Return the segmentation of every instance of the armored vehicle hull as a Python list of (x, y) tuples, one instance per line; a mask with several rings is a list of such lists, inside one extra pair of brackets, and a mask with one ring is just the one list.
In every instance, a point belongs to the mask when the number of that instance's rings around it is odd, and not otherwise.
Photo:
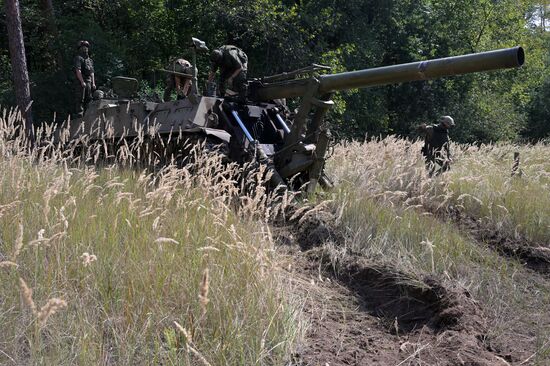
[[(158, 154), (160, 162), (185, 160), (185, 150), (177, 147), (191, 137), (201, 136), (226, 148), (228, 159), (239, 162), (254, 160), (269, 167), (271, 175), (271, 182), (274, 187), (300, 188), (312, 192), (319, 182), (324, 187), (330, 186), (330, 182), (323, 172), (326, 153), (329, 147), (330, 133), (322, 118), (333, 104), (330, 98), (334, 91), (426, 79), (522, 66), (525, 57), (521, 47), (495, 51), (335, 74), (319, 75), (314, 72), (327, 68), (316, 65), (310, 68), (249, 81), (247, 99), (201, 95), (196, 86), (197, 81), (195, 68), (193, 91), (186, 99), (161, 103), (134, 101), (130, 98), (135, 91), (124, 90), (124, 86), (132, 85), (137, 89), (137, 81), (125, 78), (117, 80), (118, 87), (125, 98), (97, 100), (91, 103), (83, 117), (69, 122), (61, 139), (65, 141), (74, 141), (83, 138), (90, 140), (109, 140), (115, 148), (130, 145), (136, 141), (156, 141), (165, 151)], [(301, 104), (297, 111), (289, 111), (283, 98), (301, 97)]]

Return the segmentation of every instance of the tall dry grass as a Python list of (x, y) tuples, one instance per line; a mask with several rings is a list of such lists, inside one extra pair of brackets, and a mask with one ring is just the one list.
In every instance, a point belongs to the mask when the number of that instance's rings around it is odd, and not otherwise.
[[(511, 144), (482, 145), (478, 146), (453, 144), (452, 148), (454, 161), (451, 171), (433, 179), (428, 176), (420, 153), (421, 143), (389, 137), (385, 139), (363, 143), (356, 142), (344, 143), (337, 146), (332, 161), (328, 165), (329, 170), (339, 183), (357, 186), (362, 193), (390, 205), (398, 204), (405, 207), (420, 208), (433, 213), (440, 211), (458, 210), (465, 215), (504, 232), (511, 236), (520, 235), (541, 245), (550, 244), (550, 150), (550, 146), (544, 143), (523, 146)], [(513, 152), (519, 152), (521, 159), (519, 174), (512, 176)]]
[[(0, 364), (178, 364), (217, 365), (281, 364), (303, 331), (298, 301), (279, 277), (269, 219), (286, 211), (292, 196), (273, 197), (265, 188), (268, 172), (224, 163), (221, 156), (203, 153), (205, 145), (188, 145), (191, 161), (183, 167), (175, 149), (163, 149), (168, 155), (145, 148), (149, 131), (139, 131), (138, 138), (127, 143), (107, 135), (94, 142), (87, 136), (75, 141), (48, 128), (37, 131), (38, 142), (32, 149), (20, 132), (20, 114), (4, 110), (0, 121), (0, 322), (5, 330), (0, 338)], [(523, 236), (538, 244), (548, 243), (549, 195), (548, 163), (549, 149), (545, 144), (527, 147), (504, 145), (475, 147), (454, 145), (455, 164), (450, 172), (432, 179), (427, 176), (418, 144), (392, 138), (364, 143), (338, 144), (326, 168), (338, 185), (329, 199), (303, 215), (314, 215), (316, 210), (331, 205), (337, 213), (337, 221), (348, 229), (347, 241), (333, 251), (345, 256), (350, 250), (421, 276), (429, 272), (461, 284), (486, 306), (494, 321), (488, 338), (496, 341), (512, 332), (531, 337), (537, 352), (531, 361), (544, 364), (548, 356), (549, 325), (540, 320), (550, 306), (550, 287), (546, 281), (529, 275), (518, 261), (506, 259), (473, 240), (441, 217), (456, 210), (510, 236)], [(510, 177), (511, 155), (516, 149), (522, 153), (521, 176)]]
[[(521, 146), (506, 144), (479, 146), (453, 145), (454, 163), (450, 172), (434, 178), (428, 177), (420, 150), (421, 143), (392, 138), (381, 140), (343, 143), (336, 146), (333, 157), (328, 163), (327, 171), (337, 182), (333, 205), (340, 223), (349, 230), (345, 246), (334, 251), (335, 255), (345, 255), (350, 251), (364, 255), (377, 261), (387, 262), (410, 273), (420, 276), (430, 273), (461, 284), (482, 302), (492, 319), (490, 339), (494, 341), (508, 337), (523, 336), (537, 352), (531, 362), (542, 365), (546, 364), (550, 356), (550, 326), (547, 311), (550, 307), (550, 283), (542, 276), (526, 270), (519, 260), (503, 257), (484, 243), (477, 243), (467, 231), (460, 230), (452, 220), (457, 211), (478, 221), (481, 225), (511, 238), (526, 238), (538, 245), (548, 245), (550, 237), (550, 188), (549, 184), (550, 160), (550, 145)], [(511, 170), (515, 150), (520, 152), (522, 174), (512, 177)]]
[(54, 130), (37, 130), (38, 142), (32, 149), (21, 133), (20, 114), (4, 110), (0, 118), (0, 311), (0, 364), (115, 364), (119, 365), (156, 364), (252, 365), (281, 364), (301, 331), (297, 308), (289, 289), (283, 287), (274, 268), (273, 239), (265, 218), (283, 209), (289, 198), (282, 197), (275, 205), (264, 189), (265, 171), (254, 171), (241, 181), (254, 181), (243, 194), (239, 187), (240, 177), (247, 173), (236, 166), (223, 164), (219, 156), (203, 154), (200, 146), (192, 148), (193, 162), (183, 167), (171, 165), (142, 169), (136, 156), (145, 150), (137, 143), (106, 159), (112, 141), (84, 141), (79, 145), (61, 143)]

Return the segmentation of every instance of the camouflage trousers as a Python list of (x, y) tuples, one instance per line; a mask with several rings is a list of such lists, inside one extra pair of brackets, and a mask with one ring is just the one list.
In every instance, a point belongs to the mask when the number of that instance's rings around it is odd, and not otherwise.
[(163, 101), (167, 101), (171, 100), (171, 96), (174, 91), (176, 91), (178, 100), (185, 98), (186, 94), (190, 92), (192, 81), (184, 79), (179, 82), (180, 86), (179, 89), (176, 85), (175, 76), (169, 75), (165, 81), (166, 86), (163, 97)]
[(430, 177), (439, 175), (449, 170), (450, 170), (450, 162), (449, 158), (445, 156), (442, 152), (436, 151), (432, 153), (425, 155), (426, 168)]
[(91, 81), (85, 81), (85, 85), (83, 88), (79, 83), (75, 83), (74, 87), (75, 105), (75, 109), (76, 117), (82, 117), (86, 109), (88, 104), (92, 99), (92, 90)]
[(220, 83), (219, 88), (220, 96), (225, 96), (227, 89), (231, 90), (238, 93), (239, 97), (246, 98), (247, 90), (247, 70), (242, 70), (239, 74), (235, 76), (230, 86), (226, 78), (220, 78)]

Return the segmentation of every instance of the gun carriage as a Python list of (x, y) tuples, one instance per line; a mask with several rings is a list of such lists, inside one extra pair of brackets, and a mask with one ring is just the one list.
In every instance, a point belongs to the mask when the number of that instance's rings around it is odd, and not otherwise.
[[(377, 86), (501, 69), (519, 67), (524, 63), (524, 50), (519, 47), (445, 58), (332, 74), (318, 74), (322, 70), (327, 70), (326, 66), (314, 65), (287, 73), (249, 80), (246, 98), (222, 97), (215, 96), (210, 93), (201, 94), (197, 86), (196, 53), (207, 49), (204, 43), (193, 38), (193, 83), (191, 92), (186, 99), (159, 103), (136, 101), (132, 99), (137, 90), (137, 80), (127, 78), (113, 78), (113, 89), (117, 95), (117, 99), (104, 99), (93, 101), (82, 118), (71, 121), (65, 139), (76, 139), (84, 135), (93, 140), (108, 137), (126, 145), (136, 139), (145, 139), (149, 136), (156, 136), (163, 140), (160, 144), (173, 159), (185, 152), (178, 144), (183, 144), (186, 139), (201, 136), (215, 143), (226, 146), (229, 159), (240, 162), (254, 160), (267, 165), (272, 173), (271, 183), (274, 187), (287, 186), (294, 189), (301, 187), (312, 193), (318, 184), (325, 187), (332, 185), (323, 170), (330, 139), (330, 134), (324, 120), (324, 116), (333, 104), (331, 97), (336, 91)], [(300, 106), (295, 113), (289, 110), (284, 99), (301, 97)]]

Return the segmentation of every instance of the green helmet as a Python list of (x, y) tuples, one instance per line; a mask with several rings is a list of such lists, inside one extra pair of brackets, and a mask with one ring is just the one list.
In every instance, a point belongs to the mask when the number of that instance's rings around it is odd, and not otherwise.
[(84, 46), (86, 47), (90, 47), (90, 43), (88, 41), (84, 40), (81, 40), (77, 42), (77, 49), (79, 49), (79, 48)]
[(210, 58), (211, 62), (214, 63), (219, 63), (221, 60), (223, 56), (223, 54), (221, 50), (219, 49), (215, 49), (217, 50), (212, 51)]
[(449, 128), (453, 127), (455, 126), (454, 119), (450, 116), (443, 116), (440, 118), (440, 122), (444, 127)]
[(191, 75), (192, 74), (193, 68), (190, 62), (184, 59), (180, 58), (178, 58), (171, 62), (170, 66), (166, 68), (170, 70), (170, 71), (174, 71), (179, 73), (183, 73)]
[(104, 92), (100, 90), (95, 90), (93, 94), (93, 99), (96, 100), (103, 99), (104, 97)]

